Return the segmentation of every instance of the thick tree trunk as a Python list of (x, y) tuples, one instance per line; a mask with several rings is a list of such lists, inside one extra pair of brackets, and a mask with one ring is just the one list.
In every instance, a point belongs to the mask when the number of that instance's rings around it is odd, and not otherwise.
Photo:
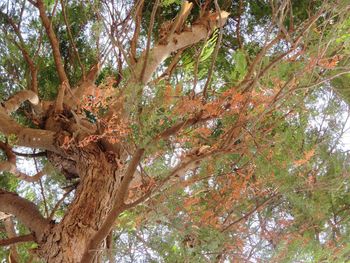
[(79, 149), (72, 154), (76, 156), (77, 166), (81, 180), (76, 193), (75, 198), (70, 207), (68, 212), (61, 222), (51, 228), (46, 234), (46, 236), (39, 247), (38, 254), (48, 262), (62, 262), (66, 263), (71, 262), (81, 262), (81, 259), (89, 243), (104, 222), (111, 209), (116, 202), (116, 196), (119, 189), (122, 178), (122, 169), (118, 166), (114, 156), (104, 152), (95, 144), (92, 144), (87, 147), (89, 148)]

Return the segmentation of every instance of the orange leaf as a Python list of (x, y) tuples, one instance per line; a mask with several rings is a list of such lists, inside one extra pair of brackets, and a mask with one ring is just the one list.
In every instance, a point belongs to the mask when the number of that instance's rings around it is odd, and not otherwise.
[(305, 158), (306, 160), (310, 160), (313, 155), (314, 155), (315, 151), (315, 149), (313, 149), (307, 152), (305, 152)]
[(165, 89), (164, 98), (165, 102), (168, 103), (170, 102), (172, 95), (172, 89), (171, 85), (166, 85)]
[(185, 208), (189, 208), (189, 207), (198, 203), (199, 203), (200, 199), (201, 198), (189, 198), (184, 201), (184, 206)]
[(215, 214), (211, 211), (209, 210), (205, 212), (201, 218), (202, 223), (203, 222), (207, 222), (208, 219), (214, 215)]
[(300, 166), (305, 164), (306, 163), (311, 159), (315, 152), (315, 150), (313, 149), (304, 153), (304, 159), (302, 159), (294, 161), (294, 165), (296, 166)]

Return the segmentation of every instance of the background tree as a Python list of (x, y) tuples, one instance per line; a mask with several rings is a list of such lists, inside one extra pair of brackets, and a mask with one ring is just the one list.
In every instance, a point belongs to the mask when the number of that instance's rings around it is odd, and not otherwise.
[(343, 261), (349, 258), (349, 198), (348, 154), (341, 144), (347, 121), (347, 106), (337, 94), (347, 98), (346, 80), (349, 75), (349, 6), (347, 1), (182, 1), (64, 1), (9, 1), (1, 5), (0, 72), (0, 89), (3, 99), (0, 109), (2, 140), (0, 144), (3, 154), (0, 198), (2, 249), (0, 253), (12, 261), (76, 262), (121, 261), (221, 262), (228, 260), (247, 262), (276, 261)]

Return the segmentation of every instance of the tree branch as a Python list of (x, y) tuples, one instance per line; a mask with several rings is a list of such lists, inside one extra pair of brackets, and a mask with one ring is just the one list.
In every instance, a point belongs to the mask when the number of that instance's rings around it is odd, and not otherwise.
[(41, 0), (37, 0), (37, 1), (34, 5), (38, 8), (40, 15), (41, 20), (46, 32), (50, 42), (56, 67), (57, 72), (61, 83), (65, 82), (69, 83), (67, 76), (64, 69), (59, 48), (59, 43), (57, 38), (52, 27), (52, 24), (46, 13), (45, 7), (43, 1)]
[(58, 200), (58, 201), (55, 205), (48, 217), (49, 220), (52, 220), (55, 214), (55, 213), (58, 209), (66, 197), (74, 190), (75, 190), (75, 187), (71, 187), (68, 191), (63, 194), (62, 198)]
[(158, 44), (153, 48), (149, 50), (147, 67), (145, 68), (143, 76), (141, 80), (139, 76), (143, 73), (142, 71), (145, 60), (147, 57), (147, 50), (145, 51), (135, 66), (135, 79), (131, 80), (131, 82), (135, 82), (135, 84), (141, 83), (142, 85), (147, 84), (150, 80), (153, 74), (159, 65), (168, 57), (172, 54), (186, 47), (191, 46), (205, 39), (207, 35), (212, 33), (215, 29), (224, 25), (227, 21), (228, 13), (224, 11), (221, 11), (221, 22), (219, 22), (219, 14), (213, 14), (207, 17), (202, 18), (199, 22), (192, 26), (191, 31), (184, 31), (179, 34), (174, 36), (166, 45)]
[(6, 239), (0, 240), (0, 246), (7, 246), (13, 244), (22, 242), (26, 242), (35, 241), (35, 238), (33, 234), (29, 234), (27, 235), (19, 236)]
[(23, 153), (15, 151), (12, 150), (13, 153), (18, 156), (29, 158), (42, 157), (46, 157), (47, 155), (47, 153), (46, 152), (30, 153)]
[(74, 41), (73, 38), (70, 28), (70, 27), (65, 10), (65, 5), (64, 0), (60, 0), (62, 11), (62, 13), (66, 27), (70, 43), (71, 43), (73, 50), (78, 61), (80, 67), (82, 71), (82, 74), (84, 80), (85, 78), (85, 68), (81, 61), (80, 56)]
[(150, 47), (151, 41), (152, 32), (154, 24), (156, 12), (159, 4), (159, 0), (156, 0), (153, 6), (150, 20), (148, 32), (147, 37), (147, 41), (145, 53), (145, 58), (143, 61), (143, 63), (140, 78), (140, 80), (141, 82), (145, 73), (146, 68), (149, 56)]
[(36, 148), (41, 148), (52, 151), (57, 152), (59, 151), (54, 145), (55, 132), (45, 130), (28, 128), (24, 127), (13, 120), (9, 116), (10, 113), (17, 110), (22, 102), (28, 100), (34, 105), (39, 102), (38, 97), (33, 91), (28, 90), (24, 90), (18, 92), (7, 101), (3, 103), (0, 107), (0, 117), (1, 121), (0, 126), (0, 132), (7, 136), (16, 136), (16, 145), (29, 147)]
[(0, 189), (0, 211), (6, 213), (11, 214), (18, 218), (22, 223), (32, 231), (33, 231), (37, 240), (41, 239), (44, 232), (49, 225), (49, 221), (42, 216), (35, 204), (21, 197), (14, 193), (6, 191), (7, 190)]
[(55, 152), (60, 152), (59, 148), (56, 148), (54, 144), (55, 140), (55, 133), (51, 131), (24, 127), (9, 118), (7, 114), (4, 113), (0, 106), (0, 117), (1, 121), (0, 126), (0, 132), (7, 136), (15, 136), (15, 144), (19, 146), (23, 146), (35, 148), (39, 148)]
[(39, 103), (39, 99), (37, 94), (34, 92), (30, 90), (23, 90), (18, 92), (10, 98), (10, 99), (3, 103), (3, 109), (4, 107), (6, 113), (9, 114), (17, 110), (23, 102), (27, 100), (31, 102), (31, 104), (36, 105)]
[[(94, 94), (94, 90), (96, 87), (94, 83), (98, 75), (99, 70), (100, 68), (100, 64), (98, 63), (91, 67), (91, 68), (87, 74), (82, 82), (74, 89), (64, 97), (64, 103), (71, 108), (76, 108), (77, 106), (78, 108), (81, 103), (83, 97), (88, 95), (92, 95)], [(70, 91), (69, 86), (65, 87)]]
[(130, 182), (132, 181), (133, 177), (138, 165), (139, 165), (141, 158), (144, 152), (144, 149), (138, 149), (131, 160), (126, 171), (121, 183), (119, 192), (118, 192), (117, 196), (117, 200), (122, 200), (122, 201), (124, 205), (125, 198), (129, 188)]
[[(207, 97), (207, 91), (211, 84), (212, 76), (217, 58), (223, 35), (223, 30), (221, 26), (220, 28), (219, 35), (216, 43), (214, 51), (212, 57), (212, 59), (210, 67), (208, 71), (208, 75), (207, 80), (203, 89), (203, 97), (206, 101)], [(217, 0), (214, 0), (216, 10), (219, 15), (219, 19), (221, 25), (222, 22), (221, 11), (219, 6), (217, 2)]]
[[(21, 52), (23, 57), (27, 64), (28, 64), (31, 76), (31, 83), (30, 87), (32, 91), (38, 94), (38, 87), (37, 72), (37, 68), (34, 62), (27, 51), (25, 43), (20, 31), (19, 26), (17, 26), (13, 19), (9, 16), (1, 11), (0, 12), (0, 16), (4, 17), (6, 19), (13, 29), (18, 38), (20, 43), (18, 43), (14, 41), (16, 46), (18, 47)], [(22, 11), (24, 10), (23, 8)]]
[(272, 200), (279, 196), (279, 194), (277, 193), (273, 193), (273, 194), (265, 199), (262, 203), (258, 204), (255, 208), (248, 212), (246, 214), (232, 222), (226, 226), (221, 229), (221, 233), (222, 232), (228, 231), (231, 227), (244, 220), (246, 220), (253, 214), (267, 204)]
[[(11, 239), (12, 238), (17, 237), (15, 230), (13, 221), (12, 217), (9, 217), (4, 220), (5, 229), (6, 231), (7, 237)], [(19, 262), (19, 257), (16, 246), (14, 244), (10, 246), (10, 255), (11, 259), (15, 262)]]
[(139, 36), (141, 28), (142, 11), (144, 4), (144, 0), (140, 0), (137, 6), (136, 5), (135, 16), (135, 26), (134, 33), (132, 39), (130, 43), (130, 61), (131, 65), (134, 65), (136, 62), (136, 53), (137, 43)]

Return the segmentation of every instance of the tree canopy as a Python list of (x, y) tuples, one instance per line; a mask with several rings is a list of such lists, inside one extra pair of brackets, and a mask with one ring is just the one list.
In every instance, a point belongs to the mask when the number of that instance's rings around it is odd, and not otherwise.
[(247, 0), (198, 0), (192, 1), (166, 0), (144, 1), (11, 0), (0, 2), (0, 158), (0, 258), (12, 262), (345, 262), (350, 260), (350, 175), (349, 148), (350, 56), (350, 5), (348, 0), (277, 1)]

